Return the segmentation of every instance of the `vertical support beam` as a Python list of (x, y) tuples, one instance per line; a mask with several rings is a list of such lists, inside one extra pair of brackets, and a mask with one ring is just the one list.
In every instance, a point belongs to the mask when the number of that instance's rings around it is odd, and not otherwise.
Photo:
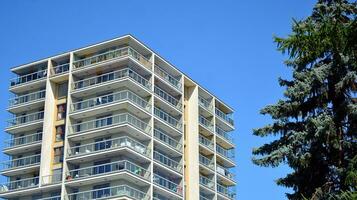
[(186, 167), (185, 169), (186, 193), (185, 200), (195, 200), (199, 199), (199, 142), (198, 138), (199, 134), (198, 113), (199, 112), (198, 103), (198, 85), (192, 86), (185, 86), (184, 90), (185, 108), (184, 112), (185, 118), (185, 139), (184, 137), (185, 149), (184, 153), (185, 155), (185, 163)]
[(153, 171), (154, 166), (153, 162), (154, 156), (154, 116), (153, 118), (154, 112), (154, 93), (153, 93), (155, 81), (154, 75), (154, 71), (155, 55), (153, 52), (150, 60), (152, 62), (152, 66), (151, 68), (152, 72), (151, 77), (151, 86), (152, 84), (151, 92), (152, 92), (149, 103), (151, 104), (151, 117), (150, 126), (152, 127), (151, 130), (151, 156), (150, 170), (151, 176), (150, 181), (151, 183), (149, 191), (152, 194), (149, 194), (152, 200), (153, 198), (154, 200), (153, 193), (154, 195), (153, 186), (153, 181), (154, 169)]

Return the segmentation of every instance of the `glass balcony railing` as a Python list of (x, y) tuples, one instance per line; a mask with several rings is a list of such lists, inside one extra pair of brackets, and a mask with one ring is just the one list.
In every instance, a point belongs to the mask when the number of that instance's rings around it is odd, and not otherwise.
[(234, 174), (232, 173), (226, 168), (218, 164), (217, 163), (216, 169), (217, 173), (224, 176), (229, 179), (234, 181)]
[(205, 197), (202, 195), (201, 194), (199, 198), (201, 199), (199, 200), (211, 200), (209, 198)]
[(113, 149), (120, 148), (124, 148), (126, 147), (131, 149), (137, 152), (138, 153), (148, 157), (150, 156), (150, 151), (146, 146), (139, 142), (129, 137), (125, 136), (126, 137), (120, 137), (111, 139), (83, 145), (71, 147), (68, 153), (70, 157), (78, 156), (87, 154), (94, 153), (101, 151), (107, 151)]
[(233, 144), (233, 139), (228, 133), (218, 126), (216, 124), (216, 128), (215, 131), (216, 129), (216, 134), (230, 143)]
[(216, 146), (216, 150), (218, 154), (232, 161), (233, 161), (235, 156), (234, 151), (234, 149), (225, 149), (219, 145), (217, 144)]
[(199, 124), (200, 124), (209, 130), (213, 132), (213, 124), (208, 120), (204, 117), (200, 115), (199, 118)]
[(204, 108), (211, 112), (212, 112), (213, 108), (212, 104), (204, 98), (200, 96), (198, 97), (199, 101), (199, 105)]
[(153, 180), (154, 184), (155, 184), (164, 188), (168, 190), (177, 194), (182, 195), (182, 186), (179, 185), (163, 177), (156, 174), (154, 174)]
[(156, 138), (162, 142), (175, 149), (179, 151), (180, 152), (182, 152), (182, 144), (173, 138), (169, 136), (162, 131), (157, 129), (154, 129), (154, 137)]
[(16, 117), (7, 121), (7, 127), (9, 128), (14, 126), (23, 125), (30, 123), (31, 123), (43, 120), (44, 116), (44, 112), (42, 111), (38, 112), (32, 113), (31, 114), (23, 115)]
[(9, 182), (2, 184), (0, 184), (0, 193), (10, 192), (18, 190), (31, 188), (34, 187), (38, 187), (39, 181), (39, 177), (33, 177), (35, 178), (31, 178), (19, 180)]
[(89, 109), (90, 108), (94, 108), (99, 107), (103, 105), (106, 105), (119, 102), (128, 101), (129, 101), (142, 108), (146, 110), (146, 111), (150, 111), (151, 109), (151, 105), (145, 100), (131, 91), (129, 90), (125, 90), (123, 91), (117, 92), (110, 94), (88, 99), (71, 104), (71, 108), (72, 112), (75, 112)]
[(199, 155), (199, 162), (200, 164), (205, 166), (213, 170), (214, 170), (214, 163), (212, 158), (212, 160), (200, 154)]
[(162, 78), (163, 79), (171, 85), (179, 90), (181, 90), (182, 85), (180, 81), (176, 78), (170, 75), (170, 74), (160, 67), (156, 65), (155, 66), (155, 74)]
[(123, 114), (119, 114), (101, 118), (96, 119), (74, 124), (72, 125), (72, 129), (69, 134), (77, 134), (109, 127), (119, 125), (126, 124), (126, 123), (131, 125), (140, 130), (150, 135), (150, 131), (151, 127), (145, 122), (136, 117), (131, 114), (127, 113), (121, 113)]
[(128, 78), (141, 85), (148, 89), (151, 89), (151, 84), (148, 80), (137, 73), (133, 70), (129, 68), (124, 69), (104, 74), (101, 75), (88, 78), (74, 82), (74, 91), (87, 88), (92, 86), (96, 86), (101, 84), (115, 81), (123, 79)]
[(153, 151), (154, 155), (153, 154), (154, 160), (155, 160), (167, 167), (177, 172), (181, 173), (182, 171), (182, 165), (176, 161), (161, 153), (157, 151)]
[(162, 110), (156, 107), (154, 107), (154, 114), (159, 118), (166, 122), (172, 126), (176, 129), (180, 131), (181, 131), (182, 127), (182, 123), (177, 120), (177, 119), (173, 117), (169, 114)]
[(18, 96), (10, 99), (9, 102), (9, 108), (33, 102), (40, 100), (44, 100), (45, 98), (45, 90), (40, 90), (42, 91), (38, 91), (31, 93), (27, 94)]
[(134, 188), (127, 185), (117, 185), (119, 186), (114, 186), (105, 188), (89, 190), (81, 192), (73, 193), (68, 194), (68, 200), (92, 200), (97, 199), (95, 200), (102, 199), (107, 199), (111, 198), (111, 199), (123, 197), (128, 197), (132, 199), (141, 200), (149, 200), (150, 196), (139, 190)]
[(182, 109), (182, 104), (177, 99), (166, 92), (160, 88), (155, 86), (154, 89), (155, 94), (165, 101), (166, 102), (181, 111)]
[(214, 190), (214, 186), (215, 186), (213, 181), (209, 179), (208, 178), (201, 175), (200, 174), (199, 180), (200, 184), (210, 189)]
[(62, 182), (62, 173), (57, 173), (59, 174), (55, 174), (44, 176), (41, 177), (42, 180), (41, 185), (48, 185), (57, 184)]
[(217, 108), (216, 107), (215, 112), (217, 117), (218, 117), (232, 126), (234, 126), (234, 122), (232, 117), (231, 114), (226, 114), (222, 111)]
[(57, 66), (53, 66), (53, 67), (52, 71), (51, 76), (55, 76), (63, 74), (69, 71), (69, 68), (70, 64), (68, 63), (64, 64), (58, 65)]
[(25, 167), (37, 164), (41, 163), (40, 162), (41, 156), (39, 155), (34, 155), (30, 156), (14, 159), (7, 161), (1, 163), (3, 167), (2, 166), (2, 170), (10, 170), (14, 168)]
[(40, 142), (42, 139), (42, 134), (41, 132), (39, 133), (31, 134), (19, 137), (13, 138), (9, 140), (5, 141), (5, 148), (12, 148), (16, 147), (30, 144)]
[(76, 169), (69, 171), (67, 178), (66, 176), (66, 181), (68, 181), (80, 179), (109, 174), (117, 172), (128, 172), (141, 178), (148, 180), (150, 179), (150, 172), (139, 166), (131, 162), (124, 160), (125, 161), (120, 161), (98, 165), (77, 169)]
[(41, 200), (61, 200), (61, 196), (54, 196), (50, 197), (38, 199)]
[(135, 60), (137, 61), (148, 69), (151, 70), (151, 66), (152, 66), (151, 62), (145, 57), (132, 48), (130, 47), (125, 47), (113, 50), (112, 50), (99, 54), (86, 58), (74, 61), (73, 65), (74, 69), (85, 68), (97, 63), (101, 63), (107, 61), (120, 58), (127, 56), (129, 56)]
[(233, 187), (229, 187), (221, 185), (222, 184), (217, 184), (217, 192), (231, 199), (235, 199), (236, 194), (235, 193)]
[(212, 150), (214, 150), (214, 146), (213, 142), (212, 142), (208, 139), (201, 135), (199, 135), (199, 143), (204, 146)]
[(10, 80), (10, 87), (12, 87), (22, 85), (26, 83), (30, 83), (37, 80), (41, 80), (46, 79), (47, 75), (47, 70), (42, 70), (28, 74), (20, 76), (17, 77)]

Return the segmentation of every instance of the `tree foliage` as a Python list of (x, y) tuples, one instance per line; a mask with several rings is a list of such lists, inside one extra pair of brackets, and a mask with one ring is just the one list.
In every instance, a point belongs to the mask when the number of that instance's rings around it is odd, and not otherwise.
[(289, 199), (294, 200), (308, 198), (327, 199), (348, 193), (354, 193), (357, 189), (357, 65), (357, 3), (344, 0), (319, 0), (315, 6), (311, 15), (304, 20), (293, 20), (292, 33), (286, 38), (274, 37), (279, 51), (288, 55), (288, 60), (285, 61), (286, 65), (292, 69), (292, 79), (288, 80), (280, 78), (279, 82), (280, 86), (285, 87), (284, 98), (273, 105), (269, 105), (261, 110), (261, 114), (271, 116), (274, 122), (261, 128), (254, 129), (253, 133), (258, 136), (265, 137), (271, 135), (276, 136), (276, 140), (253, 149), (254, 156), (253, 161), (256, 165), (276, 167), (283, 163), (289, 164), (293, 171), (284, 177), (277, 180), (278, 185), (294, 188), (294, 193), (286, 195)]

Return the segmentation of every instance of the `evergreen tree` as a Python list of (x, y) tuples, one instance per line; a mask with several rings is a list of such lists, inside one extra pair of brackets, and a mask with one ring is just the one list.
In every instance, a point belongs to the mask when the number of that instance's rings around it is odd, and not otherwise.
[(260, 147), (253, 149), (253, 161), (256, 165), (276, 167), (283, 163), (289, 164), (293, 171), (284, 177), (277, 180), (278, 185), (293, 188), (294, 193), (286, 195), (291, 200), (305, 199), (335, 199), (343, 193), (353, 193), (354, 198), (357, 187), (357, 54), (357, 24), (356, 20), (357, 8), (357, 3), (345, 0), (319, 0), (315, 6), (311, 15), (303, 20), (294, 20), (292, 27), (292, 33), (286, 38), (275, 38), (279, 51), (288, 55), (286, 65), (292, 69), (292, 80), (279, 79), (280, 86), (285, 87), (284, 98), (280, 100), (274, 105), (269, 105), (261, 110), (261, 114), (271, 116), (274, 123), (253, 130), (254, 135), (265, 137), (269, 135), (275, 136), (277, 139)]

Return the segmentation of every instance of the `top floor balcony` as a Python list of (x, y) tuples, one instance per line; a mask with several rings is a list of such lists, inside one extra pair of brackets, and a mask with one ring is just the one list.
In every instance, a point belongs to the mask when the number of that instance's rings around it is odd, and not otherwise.
[(74, 70), (76, 70), (90, 67), (94, 65), (111, 61), (116, 60), (127, 57), (131, 58), (142, 65), (147, 69), (151, 71), (152, 65), (152, 64), (148, 59), (132, 48), (130, 47), (122, 47), (124, 48), (119, 48), (114, 50), (110, 50), (103, 53), (97, 54), (93, 56), (81, 59), (74, 61), (73, 66)]
[(22, 85), (31, 83), (36, 81), (43, 80), (47, 78), (47, 69), (43, 69), (45, 70), (40, 70), (35, 72), (20, 76), (17, 77), (10, 80), (10, 88), (11, 88)]
[(52, 77), (62, 75), (68, 73), (70, 65), (69, 63), (67, 63), (58, 65), (52, 67), (50, 76)]

